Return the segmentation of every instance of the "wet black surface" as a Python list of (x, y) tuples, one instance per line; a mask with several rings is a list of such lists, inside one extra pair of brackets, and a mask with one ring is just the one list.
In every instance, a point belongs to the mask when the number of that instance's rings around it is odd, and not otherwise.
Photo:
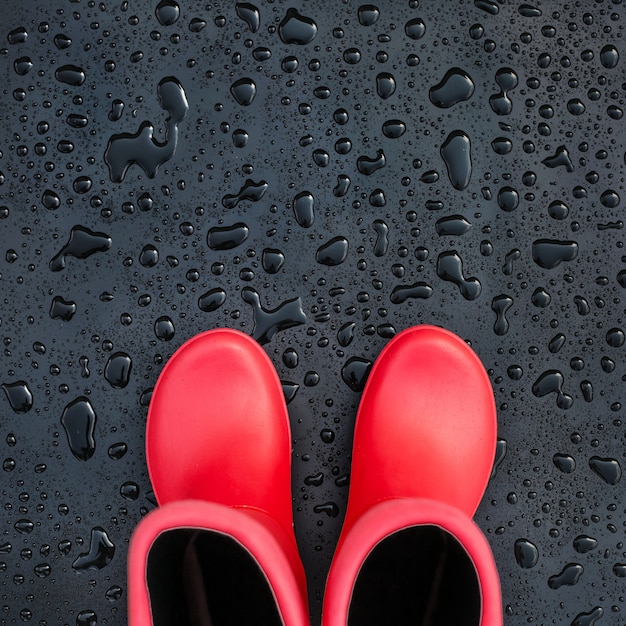
[(126, 550), (132, 530), (154, 502), (144, 460), (144, 426), (151, 390), (165, 361), (179, 345), (197, 332), (220, 325), (241, 329), (261, 341), (283, 379), (293, 427), (295, 523), (311, 591), (312, 623), (318, 623), (324, 582), (345, 510), (352, 430), (360, 390), (371, 363), (391, 336), (414, 323), (440, 324), (469, 340), (490, 373), (499, 410), (498, 465), (476, 517), (492, 546), (502, 581), (505, 624), (624, 624), (625, 530), (623, 389), (626, 262), (623, 249), (625, 8), (620, 0), (589, 2), (377, 2), (375, 7), (345, 2), (139, 2), (6, 1), (2, 3), (0, 133), (0, 333), (3, 343), (0, 377), (2, 536), (0, 540), (1, 624), (126, 624)]

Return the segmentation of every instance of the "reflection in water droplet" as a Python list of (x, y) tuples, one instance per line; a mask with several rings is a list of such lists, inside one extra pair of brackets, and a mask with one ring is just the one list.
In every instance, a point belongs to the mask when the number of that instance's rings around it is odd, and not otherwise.
[(572, 622), (570, 626), (593, 626), (604, 614), (604, 610), (601, 606), (597, 606), (589, 612), (585, 612), (578, 614)]
[(104, 369), (104, 377), (112, 387), (120, 389), (126, 387), (130, 379), (130, 375), (132, 367), (132, 362), (131, 358), (127, 353), (121, 352), (116, 352), (109, 357)]
[(516, 560), (519, 566), (525, 569), (529, 569), (535, 567), (539, 558), (539, 553), (536, 545), (526, 539), (519, 539), (515, 541), (514, 552)]
[(66, 433), (70, 449), (73, 454), (78, 460), (86, 461), (92, 457), (95, 451), (96, 444), (94, 437), (94, 433), (96, 421), (96, 414), (89, 400), (85, 397), (81, 396), (70, 403), (64, 408), (60, 421), (64, 428)]
[(356, 323), (352, 322), (347, 322), (341, 326), (337, 333), (337, 339), (339, 343), (342, 347), (347, 347), (352, 342), (354, 338), (354, 334), (356, 327)]
[(390, 298), (391, 302), (395, 304), (401, 304), (409, 299), (426, 299), (431, 297), (433, 293), (432, 287), (426, 283), (421, 281), (410, 285), (397, 285), (392, 291)]
[(108, 536), (107, 532), (102, 527), (94, 527), (91, 532), (89, 551), (80, 555), (74, 562), (72, 566), (75, 571), (80, 572), (95, 570), (100, 570), (110, 563), (114, 556), (115, 552), (115, 546)]
[(277, 274), (282, 268), (285, 262), (285, 256), (279, 249), (265, 248), (262, 254), (262, 265), (265, 271), (271, 274)]
[(435, 225), (436, 231), (439, 236), (460, 236), (466, 233), (471, 229), (471, 225), (465, 217), (461, 215), (451, 215), (438, 220)]
[(27, 413), (32, 408), (33, 402), (33, 397), (28, 385), (25, 381), (17, 381), (13, 383), (6, 383), (1, 385), (5, 393), (11, 407), (16, 413), (21, 414)]
[(319, 247), (316, 253), (316, 261), (321, 264), (329, 266), (335, 266), (341, 264), (347, 259), (349, 248), (349, 241), (344, 237), (338, 236), (331, 239), (331, 240)]
[(472, 79), (467, 72), (459, 68), (453, 68), (448, 71), (440, 82), (429, 90), (429, 96), (432, 103), (441, 108), (448, 108), (460, 102), (465, 101), (470, 99), (474, 92), (475, 87)]
[(470, 137), (462, 131), (457, 130), (450, 133), (440, 149), (441, 155), (446, 165), (450, 181), (454, 188), (461, 191), (466, 189), (469, 186), (472, 170)]
[(521, 16), (526, 17), (538, 17), (542, 15), (542, 11), (537, 6), (527, 4), (523, 4), (518, 7), (518, 11)]
[(313, 19), (302, 15), (294, 8), (290, 8), (279, 25), (278, 30), (279, 35), (283, 43), (288, 44), (305, 45), (309, 43), (316, 37), (318, 29), (316, 24)]
[(497, 15), (499, 12), (499, 5), (493, 0), (474, 0), (474, 5), (478, 8), (482, 10), (491, 15)]
[(498, 137), (492, 141), (491, 145), (495, 153), (499, 155), (505, 155), (510, 153), (513, 147), (512, 141), (507, 138), (503, 137)]
[(403, 121), (395, 119), (387, 121), (383, 123), (382, 129), (383, 133), (386, 137), (394, 139), (402, 136), (406, 131), (406, 125)]
[(444, 252), (439, 255), (437, 263), (437, 274), (443, 280), (452, 282), (458, 286), (463, 297), (468, 300), (474, 300), (479, 297), (482, 289), (480, 281), (475, 277), (465, 278), (463, 274), (463, 264), (461, 258), (456, 250)]

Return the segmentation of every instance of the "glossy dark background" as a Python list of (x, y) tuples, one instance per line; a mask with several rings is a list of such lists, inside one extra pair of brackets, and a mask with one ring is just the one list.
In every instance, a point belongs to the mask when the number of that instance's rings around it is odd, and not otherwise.
[[(374, 9), (349, 2), (161, 2), (132, 1), (92, 2), (4, 0), (0, 29), (0, 335), (2, 339), (0, 411), (1, 451), (0, 624), (126, 624), (126, 553), (132, 529), (155, 504), (144, 462), (144, 427), (151, 390), (165, 361), (180, 344), (200, 331), (222, 325), (240, 329), (261, 340), (284, 382), (293, 430), (293, 485), (295, 524), (311, 590), (312, 623), (318, 623), (325, 578), (345, 509), (354, 418), (366, 369), (394, 333), (420, 322), (443, 325), (470, 342), (489, 372), (498, 405), (499, 437), (497, 467), (476, 517), (493, 549), (501, 577), (506, 625), (624, 623), (625, 530), (623, 389), (625, 260), (623, 247), (625, 10), (621, 1), (573, 2), (542, 1), (376, 2)], [(106, 149), (144, 129), (144, 144), (127, 146), (141, 167)]]

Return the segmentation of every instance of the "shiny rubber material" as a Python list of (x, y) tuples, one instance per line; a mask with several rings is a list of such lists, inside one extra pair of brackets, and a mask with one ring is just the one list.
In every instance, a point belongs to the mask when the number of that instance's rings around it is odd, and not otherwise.
[(346, 626), (351, 591), (357, 574), (368, 552), (388, 534), (416, 524), (436, 524), (449, 531), (459, 539), (474, 562), (480, 580), (483, 604), (482, 626), (499, 626), (502, 621), (500, 586), (493, 556), (485, 538), (471, 519), (484, 493), (494, 461), (497, 429), (496, 409), (490, 381), (478, 357), (462, 339), (450, 332), (434, 326), (423, 325), (407, 329), (392, 339), (382, 351), (371, 370), (359, 407), (355, 427), (350, 491), (345, 521), (328, 577), (323, 610), (323, 626)]
[(149, 473), (160, 508), (152, 512), (139, 524), (132, 538), (129, 554), (129, 626), (147, 626), (152, 623), (146, 579), (147, 558), (151, 545), (161, 532), (183, 527), (211, 530), (229, 535), (249, 551), (261, 566), (274, 592), (285, 624), (301, 626), (309, 623), (305, 574), (299, 555), (293, 530), (291, 487), (291, 434), (282, 387), (271, 361), (256, 341), (235, 329), (216, 329), (197, 335), (178, 349), (165, 366), (155, 386), (148, 414), (146, 451)]

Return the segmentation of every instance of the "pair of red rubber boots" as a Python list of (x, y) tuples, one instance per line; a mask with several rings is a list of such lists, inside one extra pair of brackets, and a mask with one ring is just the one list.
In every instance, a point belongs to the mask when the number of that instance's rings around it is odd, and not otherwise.
[[(184, 344), (167, 363), (156, 385), (150, 405), (147, 429), (147, 462), (159, 507), (140, 522), (132, 538), (129, 553), (129, 626), (201, 626), (260, 625), (308, 626), (309, 618), (305, 575), (293, 532), (291, 484), (291, 434), (282, 388), (270, 359), (255, 341), (236, 330), (220, 329), (204, 332)], [(494, 459), (496, 439), (496, 414), (492, 390), (485, 370), (474, 352), (456, 334), (425, 324), (401, 332), (388, 343), (373, 366), (362, 396), (356, 421), (349, 498), (344, 525), (327, 580), (322, 619), (323, 626), (364, 626), (385, 624), (462, 625), (497, 626), (503, 623), (499, 579), (489, 544), (472, 518), (486, 487)]]

